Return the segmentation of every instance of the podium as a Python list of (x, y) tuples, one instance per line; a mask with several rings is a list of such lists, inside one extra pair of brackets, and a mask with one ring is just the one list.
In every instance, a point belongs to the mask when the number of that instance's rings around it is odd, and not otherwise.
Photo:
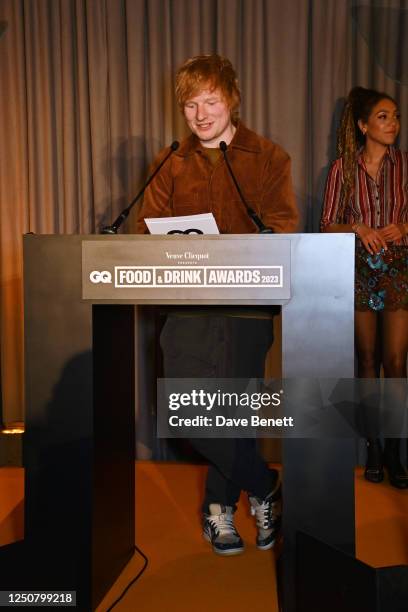
[[(1, 589), (77, 591), (77, 610), (94, 610), (132, 555), (134, 548), (134, 473), (135, 369), (144, 368), (148, 356), (135, 353), (134, 331), (140, 315), (136, 304), (282, 304), (283, 377), (352, 377), (354, 373), (354, 323), (353, 319), (354, 235), (345, 234), (298, 234), (294, 235), (175, 237), (137, 236), (24, 236), (26, 429), (24, 446), (25, 484), (25, 541), (0, 548)], [(284, 479), (284, 551), (281, 567), (283, 579), (283, 611), (296, 610), (297, 564), (300, 558), (298, 532), (303, 532), (348, 555), (354, 556), (354, 501), (353, 478), (356, 448), (354, 439), (309, 440), (283, 440)], [(115, 269), (148, 269), (152, 254), (163, 267), (178, 264), (167, 257), (169, 240), (179, 252), (196, 253), (210, 250), (219, 266), (224, 252), (234, 253), (253, 265), (275, 268), (275, 258), (268, 259), (263, 253), (279, 254), (285, 243), (283, 272), (290, 268), (290, 278), (267, 294), (258, 288), (214, 288), (203, 296), (189, 293), (189, 287), (149, 286), (134, 296), (132, 286), (121, 286)], [(119, 265), (109, 272), (111, 254), (118, 257)], [(335, 480), (336, 496), (330, 494)], [(205, 267), (206, 259), (197, 262)]]

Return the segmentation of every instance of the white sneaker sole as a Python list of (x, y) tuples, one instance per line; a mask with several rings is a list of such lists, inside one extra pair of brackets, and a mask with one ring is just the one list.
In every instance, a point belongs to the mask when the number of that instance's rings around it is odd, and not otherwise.
[(205, 532), (203, 532), (203, 535), (204, 539), (212, 545), (212, 548), (215, 553), (221, 556), (231, 556), (240, 554), (245, 551), (244, 550), (244, 546), (237, 548), (226, 550), (222, 550), (218, 549), (213, 545), (212, 544), (210, 536)]
[(273, 540), (273, 541), (266, 545), (256, 545), (257, 549), (259, 550), (266, 551), (271, 549), (275, 546), (276, 540), (277, 539)]

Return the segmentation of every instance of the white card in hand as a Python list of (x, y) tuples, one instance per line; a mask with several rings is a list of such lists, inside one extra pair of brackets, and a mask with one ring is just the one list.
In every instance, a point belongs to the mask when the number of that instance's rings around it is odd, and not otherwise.
[(145, 218), (145, 222), (151, 234), (157, 234), (161, 235), (172, 234), (183, 234), (187, 235), (204, 234), (220, 234), (214, 217), (212, 213), (184, 216), (153, 218)]

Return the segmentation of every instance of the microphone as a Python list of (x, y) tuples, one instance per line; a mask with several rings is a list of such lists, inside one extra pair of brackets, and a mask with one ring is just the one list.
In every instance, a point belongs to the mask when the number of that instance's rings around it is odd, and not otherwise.
[(179, 141), (174, 141), (170, 146), (170, 150), (163, 160), (157, 167), (148, 179), (143, 187), (129, 205), (125, 208), (111, 225), (103, 227), (100, 233), (103, 234), (117, 234), (118, 230), (122, 224), (127, 218), (129, 214), (133, 207), (143, 194), (148, 186), (154, 178), (158, 173), (169, 157), (178, 149), (179, 145)]
[(234, 174), (226, 153), (227, 151), (227, 145), (224, 141), (220, 141), (219, 146), (222, 152), (230, 174), (232, 178), (241, 200), (245, 207), (246, 211), (248, 215), (257, 227), (260, 234), (272, 234), (275, 232), (270, 228), (266, 227), (262, 221), (253, 209), (249, 206), (244, 197)]

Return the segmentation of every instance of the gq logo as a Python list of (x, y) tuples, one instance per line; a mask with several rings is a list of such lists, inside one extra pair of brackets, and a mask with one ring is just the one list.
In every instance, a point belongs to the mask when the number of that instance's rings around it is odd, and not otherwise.
[(91, 282), (95, 284), (100, 283), (109, 284), (107, 283), (112, 283), (112, 276), (110, 272), (108, 271), (95, 271), (95, 270), (91, 272), (89, 277)]

